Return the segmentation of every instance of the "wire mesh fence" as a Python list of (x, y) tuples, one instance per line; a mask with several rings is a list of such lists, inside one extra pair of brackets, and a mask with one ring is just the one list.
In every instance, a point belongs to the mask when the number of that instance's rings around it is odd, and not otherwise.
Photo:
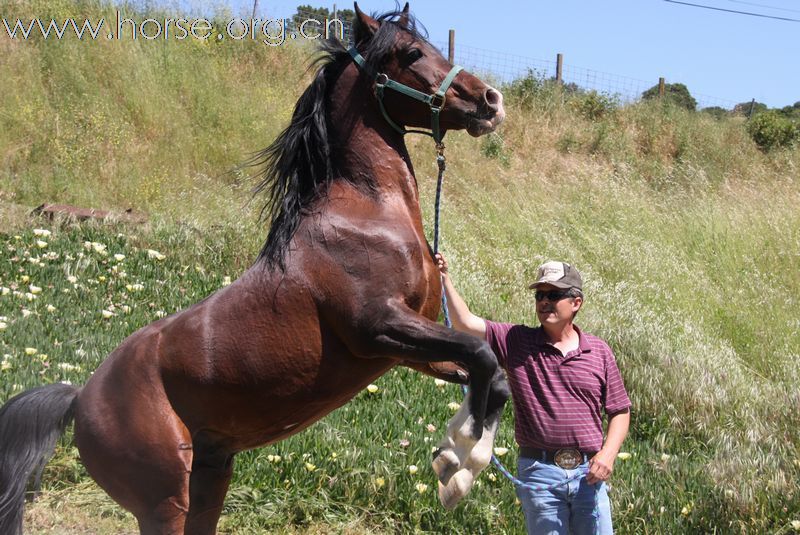
[[(540, 79), (556, 79), (557, 64), (556, 60), (548, 60), (456, 44), (454, 61), (474, 73), (500, 84), (507, 84), (528, 76), (533, 76)], [(564, 84), (574, 85), (583, 90), (589, 91), (593, 90), (615, 98), (622, 103), (631, 103), (639, 100), (644, 92), (658, 84), (658, 78), (649, 81), (572, 65), (565, 63), (562, 69), (562, 80)], [(713, 107), (720, 107), (732, 110), (737, 103), (726, 99), (700, 94), (692, 94), (698, 104), (698, 108)], [(436, 40), (435, 44), (444, 55), (448, 54), (448, 42)]]

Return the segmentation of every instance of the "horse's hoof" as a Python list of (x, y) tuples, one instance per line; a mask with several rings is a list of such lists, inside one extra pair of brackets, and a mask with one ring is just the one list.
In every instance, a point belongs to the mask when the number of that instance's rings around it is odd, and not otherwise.
[(438, 486), (438, 492), (441, 504), (448, 510), (453, 510), (456, 506), (471, 490), (474, 479), (470, 471), (465, 469), (459, 471), (451, 477), (448, 483), (444, 484), (441, 481)]
[(453, 475), (457, 472), (460, 466), (460, 461), (454, 451), (449, 449), (440, 449), (438, 455), (435, 456), (432, 462), (432, 466), (440, 482), (447, 485)]

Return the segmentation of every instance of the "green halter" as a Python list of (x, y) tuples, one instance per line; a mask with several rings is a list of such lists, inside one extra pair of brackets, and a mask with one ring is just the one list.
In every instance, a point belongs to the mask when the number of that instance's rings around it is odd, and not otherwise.
[[(442, 136), (439, 125), (439, 114), (445, 103), (445, 94), (455, 77), (463, 68), (457, 65), (453, 66), (436, 92), (428, 95), (391, 79), (384, 73), (375, 73), (353, 45), (349, 50), (350, 55), (359, 67), (375, 80), (376, 95), (382, 114), (391, 127), (398, 132), (404, 135), (408, 133), (419, 133), (431, 136), (437, 144), (437, 148), (442, 146)], [(429, 105), (431, 112), (431, 127), (432, 133), (420, 130), (408, 130), (394, 122), (387, 113), (383, 101), (384, 91), (386, 87)]]

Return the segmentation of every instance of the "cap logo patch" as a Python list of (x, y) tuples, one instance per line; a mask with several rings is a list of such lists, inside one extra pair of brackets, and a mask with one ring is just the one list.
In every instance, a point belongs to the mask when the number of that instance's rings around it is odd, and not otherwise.
[(539, 273), (539, 282), (550, 282), (557, 281), (564, 277), (565, 275), (563, 264), (559, 262), (549, 262), (540, 268)]

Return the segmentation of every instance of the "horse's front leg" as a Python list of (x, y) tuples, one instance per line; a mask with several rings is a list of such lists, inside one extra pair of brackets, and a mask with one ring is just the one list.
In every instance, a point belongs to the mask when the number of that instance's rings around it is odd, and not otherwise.
[[(478, 444), (491, 456), (492, 443), (499, 413), (493, 422), (487, 422), (487, 412), (492, 384), (498, 370), (497, 360), (489, 345), (479, 338), (447, 328), (424, 317), (399, 302), (391, 301), (380, 310), (372, 310), (367, 319), (359, 323), (358, 332), (343, 332), (343, 338), (354, 353), (362, 357), (388, 356), (408, 362), (426, 363), (451, 361), (460, 362), (469, 373), (469, 392), (462, 407), (448, 425), (447, 437), (441, 442), (438, 456), (434, 459), (433, 466), (441, 483), (446, 486), (454, 474), (467, 465), (474, 447)], [(476, 475), (488, 462), (483, 452), (479, 456), (483, 467), (469, 470)], [(469, 489), (464, 492), (449, 493), (463, 496)], [(507, 396), (500, 402), (500, 411)]]

